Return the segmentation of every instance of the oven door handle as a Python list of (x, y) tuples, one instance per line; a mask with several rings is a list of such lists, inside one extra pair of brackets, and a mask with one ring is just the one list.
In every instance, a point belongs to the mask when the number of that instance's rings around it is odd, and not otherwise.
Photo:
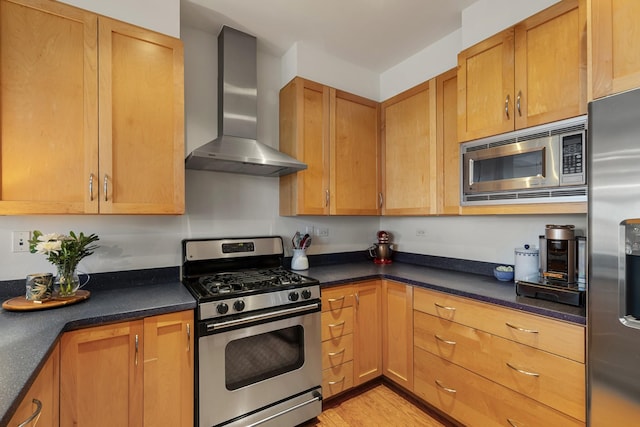
[(208, 332), (221, 330), (231, 328), (274, 318), (288, 315), (314, 311), (320, 308), (320, 303), (315, 303), (303, 306), (287, 309), (279, 310), (267, 313), (250, 316), (242, 318), (216, 323), (211, 323), (206, 326)]
[(311, 399), (279, 412), (257, 422), (249, 425), (246, 427), (254, 427), (262, 424), (268, 421), (270, 421), (285, 414), (298, 409), (305, 406), (321, 400), (321, 396), (322, 395), (318, 394)]

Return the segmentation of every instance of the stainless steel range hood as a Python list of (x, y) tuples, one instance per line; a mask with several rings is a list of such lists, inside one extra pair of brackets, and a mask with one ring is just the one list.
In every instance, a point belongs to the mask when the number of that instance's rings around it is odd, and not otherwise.
[(185, 163), (186, 169), (194, 169), (276, 177), (293, 173), (306, 169), (307, 165), (279, 151), (257, 141), (257, 61), (256, 38), (252, 36), (224, 25), (218, 37), (218, 138), (201, 146), (187, 156)]

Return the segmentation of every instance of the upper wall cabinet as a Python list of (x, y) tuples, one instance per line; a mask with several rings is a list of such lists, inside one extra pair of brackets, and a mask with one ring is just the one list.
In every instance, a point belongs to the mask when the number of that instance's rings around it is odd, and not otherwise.
[(380, 108), (377, 102), (296, 77), (280, 91), (280, 150), (307, 164), (306, 170), (280, 178), (280, 214), (285, 216), (300, 215), (378, 215), (380, 211), (379, 124)]
[(640, 16), (640, 3), (636, 0), (591, 0), (590, 21), (592, 78), (590, 99), (595, 99), (605, 96), (640, 87), (640, 50), (636, 48), (640, 42), (640, 28), (637, 23)]
[(576, 116), (586, 113), (586, 0), (563, 0), (515, 26), (461, 52), (458, 56), (458, 140), (467, 141)]
[(0, 0), (0, 214), (70, 214), (85, 213), (178, 214), (184, 212), (184, 120), (183, 97), (183, 47), (179, 40), (116, 21), (54, 1), (34, 0)]

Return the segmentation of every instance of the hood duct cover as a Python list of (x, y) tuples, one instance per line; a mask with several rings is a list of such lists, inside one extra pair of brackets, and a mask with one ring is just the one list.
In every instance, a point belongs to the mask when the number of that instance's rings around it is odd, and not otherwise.
[(306, 169), (307, 165), (279, 151), (257, 141), (257, 61), (256, 38), (224, 25), (218, 37), (218, 121), (219, 137), (198, 148), (187, 156), (185, 163), (186, 169), (194, 169), (275, 177), (289, 174)]

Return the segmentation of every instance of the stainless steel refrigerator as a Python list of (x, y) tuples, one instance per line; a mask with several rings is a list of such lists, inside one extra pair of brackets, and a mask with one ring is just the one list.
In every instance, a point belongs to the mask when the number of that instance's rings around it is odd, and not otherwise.
[(590, 272), (587, 296), (587, 323), (588, 425), (594, 427), (640, 425), (640, 89), (593, 101), (589, 106), (588, 131), (589, 201), (588, 236), (590, 259)]

